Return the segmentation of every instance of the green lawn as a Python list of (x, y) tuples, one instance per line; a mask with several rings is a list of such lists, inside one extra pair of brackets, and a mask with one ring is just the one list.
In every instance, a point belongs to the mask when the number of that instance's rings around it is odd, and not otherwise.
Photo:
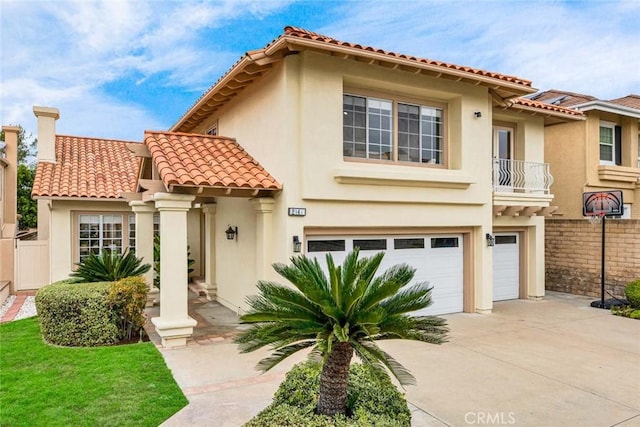
[(0, 426), (157, 426), (187, 404), (187, 400), (175, 382), (161, 355), (152, 343), (143, 343), (121, 346), (89, 348), (71, 348), (50, 346), (44, 343), (41, 337), (37, 318), (30, 318), (0, 325)]

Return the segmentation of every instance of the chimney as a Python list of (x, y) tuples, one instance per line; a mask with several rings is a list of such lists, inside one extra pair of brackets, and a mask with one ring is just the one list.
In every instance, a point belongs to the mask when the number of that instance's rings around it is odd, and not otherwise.
[(55, 163), (55, 122), (59, 117), (59, 111), (57, 108), (33, 106), (33, 112), (37, 118), (38, 126), (37, 142), (38, 148), (37, 158), (39, 162), (48, 162)]
[[(0, 196), (0, 206), (3, 210), (0, 213), (0, 225), (9, 224), (14, 228), (17, 223), (17, 201), (16, 197), (17, 181), (17, 150), (18, 134), (21, 128), (14, 126), (3, 126), (2, 129), (5, 133), (5, 155), (4, 180), (0, 185), (0, 189), (3, 193)], [(4, 237), (13, 237), (13, 231), (6, 229), (6, 225), (5, 228), (0, 234)], [(0, 170), (0, 174), (4, 171)]]

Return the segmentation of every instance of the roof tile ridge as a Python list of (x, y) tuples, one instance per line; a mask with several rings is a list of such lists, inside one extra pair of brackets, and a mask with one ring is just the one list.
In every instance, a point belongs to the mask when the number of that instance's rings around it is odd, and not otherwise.
[(289, 36), (305, 38), (298, 33), (308, 36), (319, 38), (321, 42), (333, 44), (337, 44), (365, 51), (369, 51), (386, 55), (402, 59), (407, 59), (412, 61), (432, 64), (452, 69), (488, 76), (502, 80), (507, 80), (512, 79), (524, 85), (531, 86), (533, 81), (516, 76), (487, 70), (479, 68), (420, 57), (414, 55), (390, 51), (358, 43), (347, 42), (297, 27), (288, 26), (284, 28), (285, 36)]
[(58, 138), (74, 138), (83, 140), (106, 141), (110, 142), (127, 143), (139, 143), (142, 141), (138, 141), (119, 139), (106, 138), (96, 137), (91, 137), (74, 135), (60, 134), (56, 134), (55, 137)]
[(233, 137), (229, 137), (218, 135), (210, 135), (197, 133), (187, 132), (162, 131), (161, 131), (145, 130), (145, 134), (155, 134), (183, 136), (197, 137), (211, 139), (217, 139), (231, 141), (237, 143), (237, 139)]

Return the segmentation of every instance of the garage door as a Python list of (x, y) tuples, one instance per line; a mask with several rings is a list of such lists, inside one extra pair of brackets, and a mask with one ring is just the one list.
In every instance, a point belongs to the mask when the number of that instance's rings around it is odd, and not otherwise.
[(503, 233), (495, 235), (495, 245), (493, 249), (493, 300), (497, 301), (515, 299), (519, 298), (519, 283), (520, 279), (519, 264), (520, 257), (519, 250), (519, 239), (517, 233)]
[(326, 268), (325, 255), (331, 253), (336, 264), (341, 264), (347, 253), (359, 246), (362, 256), (370, 256), (382, 250), (386, 253), (379, 271), (381, 272), (394, 265), (401, 263), (406, 263), (417, 269), (413, 283), (426, 281), (433, 289), (432, 293), (433, 303), (430, 307), (415, 314), (442, 314), (459, 312), (463, 311), (463, 245), (462, 235), (427, 235), (423, 236), (311, 236), (307, 238), (307, 254), (316, 258)]

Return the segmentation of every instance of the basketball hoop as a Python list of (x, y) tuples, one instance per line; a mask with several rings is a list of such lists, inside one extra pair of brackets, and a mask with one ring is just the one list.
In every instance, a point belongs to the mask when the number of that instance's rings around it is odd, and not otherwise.
[(592, 215), (588, 215), (587, 218), (590, 224), (595, 225), (600, 224), (604, 215), (604, 213), (597, 213), (599, 214)]

